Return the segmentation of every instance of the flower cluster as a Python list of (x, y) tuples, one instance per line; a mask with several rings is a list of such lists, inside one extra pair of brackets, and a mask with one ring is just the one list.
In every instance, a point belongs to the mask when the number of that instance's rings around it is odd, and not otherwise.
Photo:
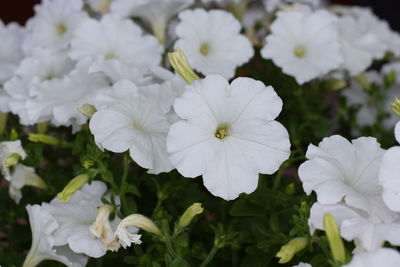
[[(5, 181), (0, 186), (7, 189), (14, 202), (6, 220), (0, 205), (0, 223), (7, 229), (13, 228), (23, 212), (18, 208), (26, 206), (32, 234), (31, 248), (23, 263), (24, 267), (33, 267), (46, 260), (54, 260), (69, 266), (85, 266), (93, 258), (100, 258), (109, 264), (119, 261), (140, 266), (207, 266), (221, 248), (231, 246), (233, 252), (218, 259), (216, 266), (258, 266), (264, 262), (286, 264), (294, 259), (291, 266), (400, 266), (400, 203), (400, 81), (400, 34), (394, 31), (368, 8), (360, 7), (332, 6), (321, 0), (201, 0), (43, 0), (34, 7), (35, 14), (24, 26), (0, 21), (0, 169)], [(215, 234), (211, 250), (207, 255), (204, 243), (189, 244), (190, 225), (205, 211), (203, 226), (210, 224)], [(3, 255), (2, 244), (3, 234), (10, 241), (13, 237), (0, 226), (0, 265)], [(22, 264), (11, 262), (17, 257), (10, 255), (6, 264)], [(193, 238), (209, 239), (208, 233)]]

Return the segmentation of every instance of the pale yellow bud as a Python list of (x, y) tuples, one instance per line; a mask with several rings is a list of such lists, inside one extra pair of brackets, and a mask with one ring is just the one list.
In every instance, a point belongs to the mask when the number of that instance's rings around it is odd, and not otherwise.
[(94, 164), (95, 163), (91, 160), (85, 160), (82, 165), (83, 165), (84, 168), (87, 169), (91, 168)]
[(279, 258), (279, 263), (282, 264), (289, 262), (293, 257), (294, 255), (303, 249), (307, 246), (308, 242), (307, 238), (295, 238), (285, 245), (281, 247), (280, 251), (276, 254), (276, 257)]
[(334, 260), (335, 260), (343, 264), (344, 264), (346, 259), (344, 246), (340, 235), (338, 226), (336, 221), (333, 215), (329, 213), (325, 213), (323, 219), (323, 223), (324, 227), (329, 243)]
[(153, 33), (161, 45), (165, 43), (166, 33), (166, 26), (167, 26), (165, 22), (164, 21), (156, 22), (158, 21), (153, 21), (152, 24), (152, 29)]
[(174, 69), (188, 84), (192, 84), (194, 80), (198, 80), (200, 79), (195, 72), (194, 72), (187, 59), (183, 52), (178, 48), (175, 52), (171, 53), (168, 53), (168, 57), (171, 64)]
[(79, 112), (88, 118), (91, 118), (93, 115), (97, 110), (93, 105), (87, 104), (85, 104), (78, 108), (78, 110)]
[(346, 81), (342, 80), (332, 79), (333, 80), (328, 80), (326, 83), (326, 87), (330, 90), (336, 91), (341, 90), (347, 86), (347, 85)]
[(3, 162), (4, 166), (4, 167), (8, 168), (16, 165), (20, 161), (21, 157), (18, 153), (14, 153), (10, 155), (5, 158)]
[(371, 86), (370, 82), (368, 80), (366, 75), (364, 74), (366, 73), (362, 73), (360, 74), (355, 77), (358, 82), (364, 89), (368, 91), (369, 89), (370, 91)]
[(29, 134), (28, 139), (29, 140), (32, 142), (36, 142), (45, 144), (54, 145), (64, 145), (66, 144), (64, 141), (54, 137), (48, 135), (40, 134)]
[(181, 217), (178, 224), (178, 228), (181, 229), (186, 228), (184, 227), (188, 226), (195, 216), (201, 214), (204, 210), (201, 203), (193, 203), (184, 213)]
[(81, 174), (83, 175), (79, 175), (71, 180), (64, 188), (61, 192), (57, 194), (57, 198), (60, 202), (64, 203), (68, 202), (76, 191), (77, 191), (85, 185), (89, 179), (90, 178), (88, 174)]
[(36, 174), (35, 173), (31, 173), (25, 177), (25, 185), (35, 187), (41, 189), (45, 189), (47, 188), (47, 184), (43, 181), (43, 179)]
[(390, 104), (392, 110), (399, 116), (400, 116), (400, 99), (396, 97), (395, 96), (395, 101)]

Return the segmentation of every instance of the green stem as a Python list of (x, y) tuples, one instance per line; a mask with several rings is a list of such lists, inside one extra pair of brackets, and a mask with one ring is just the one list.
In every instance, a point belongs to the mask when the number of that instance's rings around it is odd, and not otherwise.
[(37, 133), (40, 134), (46, 134), (47, 130), (49, 126), (49, 122), (40, 122), (42, 123), (38, 123), (36, 127), (37, 127)]
[(282, 165), (280, 169), (279, 169), (274, 181), (273, 188), (272, 190), (275, 191), (277, 191), (279, 187), (281, 181), (282, 175), (282, 169), (283, 171)]
[(175, 258), (179, 258), (179, 257), (175, 251), (170, 240), (170, 238), (171, 237), (168, 236), (164, 237), (164, 241), (167, 247), (169, 253)]
[(6, 113), (0, 113), (0, 135), (2, 135), (3, 134), (6, 127), (8, 114)]
[(219, 249), (219, 248), (215, 243), (213, 247), (211, 250), (205, 260), (201, 263), (200, 267), (204, 267), (208, 265), (214, 257), (217, 252)]
[(120, 187), (120, 195), (123, 207), (124, 213), (126, 213), (127, 207), (126, 197), (127, 179), (129, 171), (129, 167), (130, 159), (128, 155), (126, 154), (124, 154), (123, 159), (123, 170)]

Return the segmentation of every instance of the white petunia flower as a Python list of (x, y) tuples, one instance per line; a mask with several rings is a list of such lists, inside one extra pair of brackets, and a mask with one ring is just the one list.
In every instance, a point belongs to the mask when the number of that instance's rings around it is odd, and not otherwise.
[(81, 254), (75, 254), (67, 246), (56, 246), (54, 240), (54, 232), (58, 229), (59, 225), (52, 215), (42, 207), (38, 205), (28, 205), (26, 208), (28, 212), (32, 235), (32, 243), (30, 251), (26, 258), (23, 267), (34, 266), (45, 260), (52, 260), (60, 262), (71, 267), (82, 267), (87, 265), (88, 257)]
[(173, 114), (172, 108), (176, 98), (182, 95), (184, 91), (187, 84), (180, 75), (171, 72), (167, 70), (160, 67), (155, 67), (150, 69), (150, 73), (146, 75), (152, 80), (145, 85), (138, 88), (143, 95), (153, 99), (158, 102), (163, 113), (170, 115)]
[(129, 0), (114, 0), (111, 6), (111, 11), (124, 17), (138, 17), (149, 23), (154, 33), (161, 43), (164, 43), (165, 39), (165, 35), (168, 23), (172, 17), (181, 11), (193, 4), (195, 2), (192, 0), (137, 0), (133, 1)]
[(368, 215), (369, 214), (359, 209), (353, 208), (343, 203), (331, 205), (323, 205), (317, 202), (312, 207), (310, 212), (309, 225), (312, 233), (316, 229), (323, 230), (323, 220), (324, 214), (329, 213), (334, 216), (340, 228), (340, 233), (343, 238), (349, 241), (353, 240), (357, 244), (356, 251), (362, 251), (364, 250), (371, 251), (379, 249), (386, 240), (393, 245), (400, 245), (400, 225), (399, 214), (392, 212), (387, 213), (392, 217), (380, 218)]
[(96, 102), (96, 107), (98, 111), (92, 116), (89, 126), (91, 131), (95, 138), (96, 143), (113, 152), (120, 153), (129, 150), (133, 160), (138, 163), (141, 167), (149, 169), (149, 173), (153, 173), (168, 172), (173, 169), (168, 157), (166, 150), (166, 138), (170, 125), (164, 112), (161, 108), (159, 100), (140, 93), (137, 87), (132, 83), (126, 80), (122, 80), (116, 84), (110, 94), (98, 95)]
[(372, 126), (377, 122), (381, 112), (385, 112), (389, 116), (384, 117), (381, 124), (386, 130), (392, 129), (395, 124), (398, 120), (398, 116), (392, 111), (390, 105), (396, 96), (400, 96), (400, 88), (399, 84), (393, 84), (390, 88), (384, 89), (384, 80), (382, 74), (375, 71), (369, 71), (365, 73), (366, 80), (372, 85), (382, 87), (381, 94), (381, 98), (378, 100), (369, 94), (367, 90), (362, 87), (356, 79), (351, 80), (350, 87), (341, 91), (342, 95), (346, 98), (346, 102), (348, 106), (359, 106), (356, 116), (358, 126)]
[(192, 86), (187, 86), (183, 95), (175, 101), (174, 109), (181, 120), (172, 125), (167, 140), (167, 146), (171, 162), (183, 176), (193, 178), (202, 174), (204, 184), (211, 193), (227, 200), (236, 199), (240, 193), (250, 193), (254, 191), (258, 184), (259, 173), (268, 174), (273, 174), (290, 155), (290, 145), (287, 131), (280, 123), (274, 120), (282, 110), (282, 102), (271, 86), (266, 87), (262, 82), (247, 78), (237, 78), (230, 85), (226, 79), (219, 75), (209, 75), (205, 79), (194, 82)]
[(338, 30), (344, 62), (343, 63), (343, 68), (349, 71), (350, 75), (354, 76), (366, 70), (371, 64), (373, 60), (382, 58), (385, 52), (386, 47), (382, 44), (382, 40), (371, 29), (362, 17), (343, 16), (338, 19)]
[(271, 26), (271, 34), (266, 37), (266, 44), (261, 51), (261, 55), (265, 58), (272, 59), (277, 66), (281, 67), (284, 73), (294, 76), (298, 83), (302, 84), (326, 74), (331, 71), (339, 67), (342, 62), (342, 58), (335, 23), (335, 19), (333, 15), (323, 10), (313, 12), (293, 11), (279, 12), (276, 19)]
[(400, 266), (400, 255), (398, 251), (394, 249), (390, 248), (380, 248), (379, 250), (371, 252), (365, 252), (354, 255), (354, 256), (351, 262), (342, 267), (383, 267), (381, 266), (388, 267), (396, 267)]
[(395, 137), (398, 143), (400, 143), (400, 123), (397, 123), (395, 127), (394, 134), (395, 132)]
[(85, 57), (89, 57), (109, 59), (117, 59), (125, 63), (130, 63), (135, 65), (144, 67), (155, 66), (159, 64), (161, 59), (162, 48), (153, 36), (143, 35), (141, 28), (132, 21), (128, 19), (123, 19), (113, 14), (104, 16), (100, 21), (92, 19), (85, 20), (76, 31), (73, 38), (70, 56), (74, 59), (79, 60)]
[(10, 197), (18, 204), (22, 197), (21, 189), (25, 186), (31, 186), (43, 189), (47, 187), (43, 180), (35, 173), (35, 169), (31, 167), (26, 166), (22, 164), (17, 164), (13, 169), (10, 176), (9, 193)]
[(118, 249), (112, 243), (109, 237), (113, 235), (112, 228), (117, 226), (120, 220), (118, 217), (110, 223), (110, 228), (107, 227), (106, 216), (103, 217), (103, 220), (97, 216), (97, 208), (104, 205), (101, 200), (103, 195), (107, 190), (106, 186), (103, 182), (95, 181), (89, 185), (87, 184), (77, 191), (67, 203), (61, 203), (58, 199), (54, 199), (48, 204), (44, 202), (43, 208), (52, 214), (59, 225), (53, 234), (54, 238), (54, 245), (59, 246), (67, 245), (76, 253), (82, 253), (92, 257), (100, 257), (106, 254), (107, 250), (113, 250)]
[(179, 38), (175, 44), (175, 48), (180, 48), (185, 54), (192, 67), (205, 75), (212, 74), (219, 74), (228, 79), (234, 77), (236, 68), (249, 61), (254, 53), (251, 43), (245, 36), (240, 34), (241, 26), (239, 22), (235, 19), (233, 15), (225, 11), (219, 10), (214, 10), (208, 11), (201, 9), (183, 11), (179, 15), (180, 22), (176, 28), (176, 33)]
[[(379, 181), (383, 188), (383, 199), (388, 207), (392, 210), (400, 212), (400, 175), (399, 177), (400, 169), (400, 146), (395, 146), (386, 151), (383, 157), (379, 175)], [(397, 142), (400, 143), (400, 122), (396, 124), (395, 130), (395, 134)]]
[(27, 22), (28, 34), (23, 44), (25, 52), (29, 54), (32, 49), (37, 47), (41, 47), (53, 49), (66, 49), (70, 42), (73, 33), (80, 24), (89, 16), (82, 10), (83, 6), (83, 0), (43, 0), (40, 4), (35, 6), (35, 16)]
[[(33, 110), (27, 110), (26, 103), (27, 100), (33, 97), (33, 91), (38, 90), (40, 91), (42, 87), (58, 87), (58, 84), (61, 83), (61, 79), (71, 72), (75, 65), (75, 63), (64, 53), (57, 53), (41, 49), (35, 49), (30, 56), (25, 58), (18, 67), (15, 72), (15, 76), (10, 80), (4, 84), (4, 89), (9, 97), (9, 105), (11, 112), (19, 116), (20, 122), (24, 125), (31, 125), (43, 121), (49, 120), (52, 116), (50, 111), (45, 114), (40, 114)], [(39, 108), (44, 109), (47, 109), (47, 104)]]
[[(7, 80), (12, 77), (14, 71), (18, 65), (23, 56), (21, 44), (25, 34), (25, 30), (20, 26), (15, 23), (11, 23), (6, 26), (0, 18), (0, 20), (0, 76), (0, 85), (2, 84)], [(4, 110), (1, 106), (0, 110)]]
[(98, 58), (92, 63), (89, 69), (89, 73), (94, 73), (99, 72), (105, 75), (113, 85), (114, 84), (119, 81), (124, 79), (132, 81), (136, 85), (140, 86), (149, 84), (152, 82), (152, 78), (148, 76), (149, 72), (148, 68), (144, 68), (136, 66), (133, 64), (124, 63), (116, 59), (107, 60), (103, 58)]
[(312, 267), (312, 265), (307, 263), (300, 262), (299, 264), (292, 266), (293, 267)]
[(81, 125), (87, 121), (87, 117), (80, 113), (78, 109), (85, 104), (93, 104), (98, 93), (109, 90), (109, 83), (101, 73), (87, 73), (91, 62), (90, 60), (83, 60), (77, 65), (75, 69), (61, 80), (52, 80), (43, 84), (39, 87), (34, 87), (30, 92), (31, 98), (27, 99), (26, 103), (26, 107), (30, 121), (43, 121), (50, 118), (52, 123), (58, 126), (72, 126), (74, 131), (79, 130)]
[(335, 204), (343, 201), (350, 206), (360, 209), (367, 213), (372, 218), (378, 217), (382, 220), (392, 218), (391, 212), (384, 204), (382, 198), (382, 188), (379, 184), (378, 179), (379, 170), (384, 151), (374, 137), (363, 137), (350, 141), (338, 135), (329, 137), (325, 138), (319, 143), (318, 147), (310, 144), (307, 150), (306, 157), (309, 159), (299, 167), (299, 177), (303, 184), (304, 191), (310, 195), (312, 191), (316, 192), (318, 200), (321, 204)]
[[(376, 16), (374, 14), (370, 8), (358, 7), (355, 6), (350, 8), (346, 8), (343, 13), (354, 17), (358, 20), (362, 22), (365, 26), (368, 29), (379, 38), (381, 47), (383, 47), (385, 51), (391, 52), (398, 56), (400, 55), (400, 35), (398, 32), (394, 32), (386, 21), (380, 19)], [(380, 49), (377, 51), (379, 54)]]
[(28, 156), (23, 148), (20, 140), (15, 140), (17, 141), (5, 141), (0, 143), (0, 167), (2, 174), (6, 180), (10, 182), (11, 180), (11, 176), (10, 167), (16, 165), (16, 164), (20, 159), (23, 160)]

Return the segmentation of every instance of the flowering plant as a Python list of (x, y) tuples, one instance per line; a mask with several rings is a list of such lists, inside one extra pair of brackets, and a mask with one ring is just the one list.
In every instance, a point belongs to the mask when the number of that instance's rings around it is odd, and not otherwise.
[(35, 14), (24, 26), (0, 22), (0, 169), (2, 175), (0, 187), (0, 266), (147, 266), (151, 267), (222, 266), (358, 266), (400, 266), (400, 147), (400, 34), (394, 31), (368, 8), (338, 6), (319, 0), (44, 0), (35, 6)]

